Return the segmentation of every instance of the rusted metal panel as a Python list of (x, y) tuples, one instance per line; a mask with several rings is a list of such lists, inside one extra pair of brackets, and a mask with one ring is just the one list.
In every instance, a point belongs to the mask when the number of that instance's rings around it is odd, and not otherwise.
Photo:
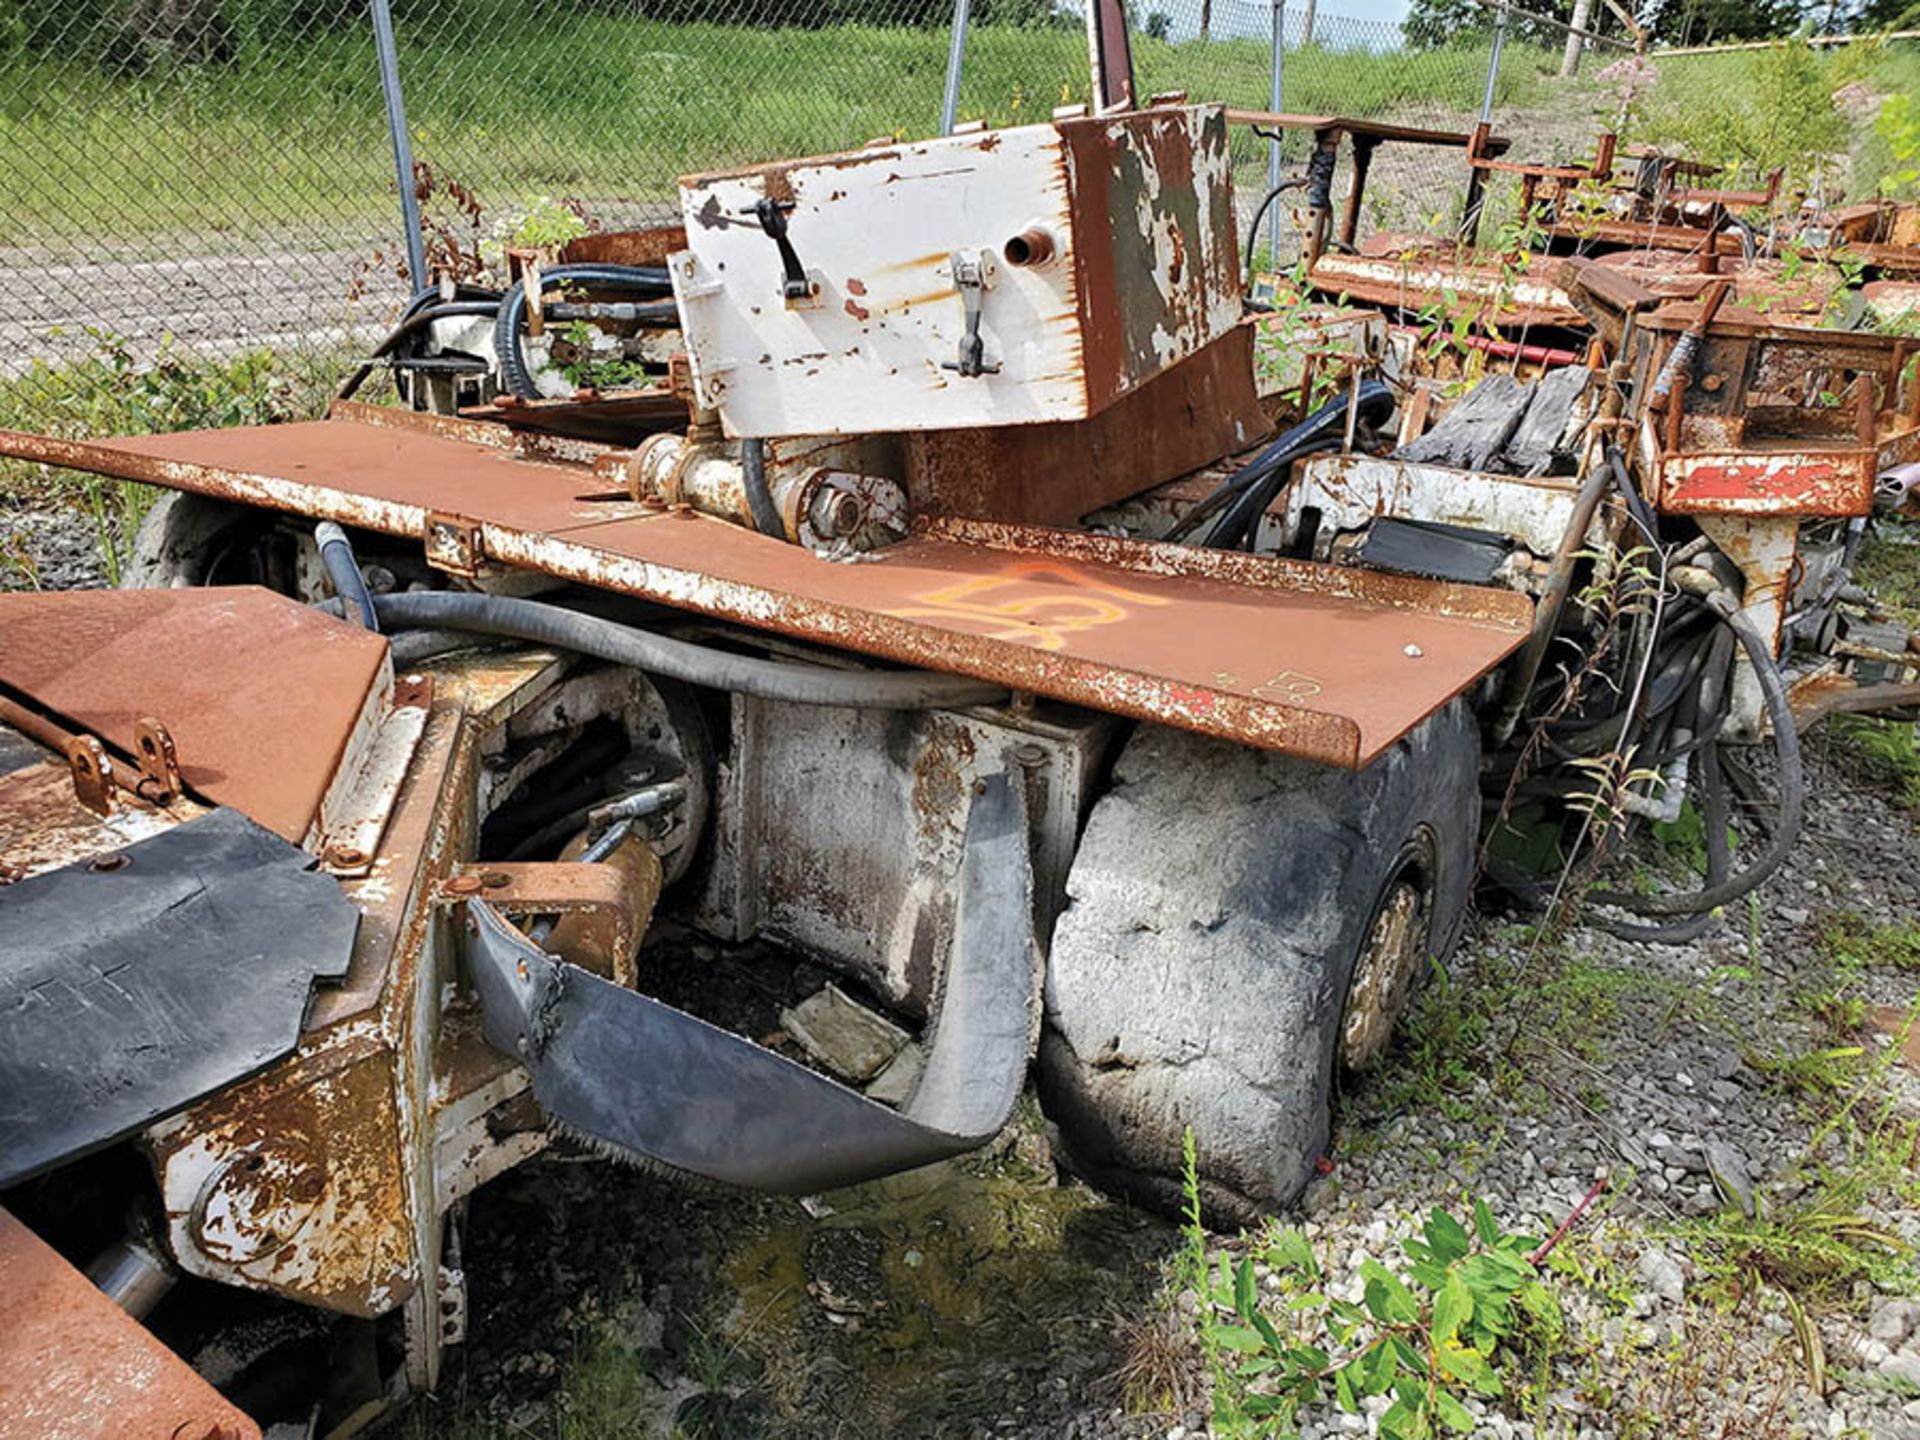
[(674, 225), (645, 229), (594, 233), (574, 239), (561, 248), (560, 261), (564, 264), (608, 264), (628, 266), (663, 266), (670, 255), (685, 247), (686, 235), (683, 227)]
[[(682, 180), (689, 251), (670, 266), (683, 319), (696, 394), (737, 434), (758, 436), (947, 429), (1083, 419), (1234, 327), (1240, 314), (1229, 157), (1223, 111), (1186, 106), (965, 134)], [(981, 344), (977, 366), (964, 355), (970, 334)], [(785, 256), (763, 224), (784, 230)]]
[(1525, 597), (1314, 565), (1013, 526), (926, 521), (911, 539), (847, 565), (700, 515), (584, 498), (586, 471), (420, 431), (331, 422), (78, 444), (0, 434), (0, 453), (44, 459), (415, 537), (443, 499), (481, 517), (486, 555), (509, 564), (896, 661), (974, 676), (1029, 692), (1345, 765), (1363, 764), (1517, 647), (1532, 616)]
[(1126, 395), (1088, 420), (1054, 425), (932, 432), (907, 437), (907, 485), (916, 512), (1044, 525), (1071, 525), (1093, 512), (1253, 445), (1273, 429), (1254, 391), (1251, 329), (1238, 325), (1226, 336)]
[(83, 805), (76, 795), (71, 772), (64, 760), (29, 765), (0, 776), (0, 883), (9, 883), (80, 861), (108, 850), (121, 849), (206, 812), (205, 808), (183, 797), (164, 809), (141, 805), (120, 806), (104, 817)]
[(1505, 277), (1497, 263), (1455, 256), (1421, 242), (1396, 255), (1350, 255), (1331, 253), (1320, 255), (1309, 274), (1309, 284), (1317, 291), (1364, 303), (1414, 310), (1444, 304), (1449, 310), (1474, 309), (1486, 322), (1509, 327), (1580, 326), (1586, 322), (1563, 290), (1555, 284), (1527, 276)]
[(0, 682), (53, 714), (102, 737), (128, 755), (138, 754), (136, 728), (150, 716), (164, 724), (175, 743), (180, 778), (198, 797), (235, 808), (296, 844), (306, 841), (319, 823), (343, 763), (352, 777), (391, 684), (384, 639), (255, 586), (214, 589), (24, 593), (0, 596)]
[(47, 1440), (51, 1437), (121, 1437), (136, 1440), (259, 1440), (259, 1427), (10, 1213), (0, 1209), (0, 1365), (0, 1436), (7, 1440)]
[(407, 1297), (419, 1281), (400, 1087), (405, 1081), (393, 1048), (370, 1035), (307, 1048), (306, 1053), (157, 1126), (150, 1133), (172, 1252), (184, 1270), (213, 1280), (283, 1293), (335, 1311), (369, 1318), (388, 1312)]

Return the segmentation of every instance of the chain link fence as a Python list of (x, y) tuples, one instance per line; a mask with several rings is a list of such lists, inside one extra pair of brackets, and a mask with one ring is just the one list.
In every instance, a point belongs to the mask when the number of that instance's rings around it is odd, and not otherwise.
[[(378, 337), (411, 288), (368, 0), (69, 0), (0, 12), (0, 425), (80, 432), (227, 423), (314, 411), (345, 362)], [(953, 0), (393, 0), (399, 70), (429, 235), (439, 253), (472, 253), (538, 202), (564, 203), (609, 229), (668, 217), (680, 174), (938, 132)], [(1435, 37), (1289, 0), (1283, 8), (1283, 108), (1467, 131), (1487, 104), (1522, 158), (1566, 160), (1590, 153), (1596, 129), (1623, 119), (1649, 139), (1712, 140), (1726, 150), (1870, 151), (1872, 130), (1827, 97), (1849, 83), (1883, 96), (1914, 59), (1908, 50), (1772, 59), (1773, 51), (1637, 61), (1619, 38), (1596, 40), (1568, 79), (1565, 25), (1513, 10), (1497, 48), (1492, 8), (1460, 33)], [(1004, 126), (1089, 98), (1082, 16), (1064, 0), (972, 0), (957, 114)], [(1139, 88), (1261, 110), (1271, 102), (1274, 9), (1266, 0), (1135, 0), (1132, 19)], [(1375, 160), (1362, 229), (1441, 229), (1457, 212), (1467, 172), (1458, 151), (1384, 146)], [(1268, 142), (1241, 125), (1234, 138), (1240, 204), (1249, 214), (1267, 188)], [(1286, 170), (1298, 170), (1312, 137), (1291, 129), (1284, 140)], [(1782, 100), (1815, 112), (1802, 130), (1782, 131)]]

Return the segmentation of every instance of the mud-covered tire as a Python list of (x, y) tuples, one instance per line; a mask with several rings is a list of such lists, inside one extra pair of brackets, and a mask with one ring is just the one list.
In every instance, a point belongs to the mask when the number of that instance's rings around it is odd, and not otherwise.
[[(1214, 1223), (1247, 1223), (1292, 1201), (1324, 1152), (1343, 1047), (1374, 1053), (1416, 978), (1451, 953), (1465, 918), (1479, 818), (1478, 733), (1464, 704), (1456, 701), (1357, 774), (1158, 727), (1138, 729), (1117, 760), (1113, 787), (1094, 807), (1067, 881), (1068, 903), (1052, 936), (1039, 1067), (1041, 1101), (1059, 1130), (1068, 1166), (1088, 1181), (1165, 1212), (1180, 1205), (1183, 1132), (1194, 1133), (1204, 1208)], [(1372, 1012), (1348, 1015), (1349, 992), (1364, 951)], [(1408, 957), (1400, 975), (1380, 975), (1384, 935)]]

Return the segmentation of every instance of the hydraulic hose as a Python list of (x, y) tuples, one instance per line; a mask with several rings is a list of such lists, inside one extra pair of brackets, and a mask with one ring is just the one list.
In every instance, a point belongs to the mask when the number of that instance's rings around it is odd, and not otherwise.
[(1644, 896), (1617, 892), (1594, 892), (1591, 900), (1640, 915), (1685, 916), (1710, 911), (1747, 894), (1779, 869), (1796, 843), (1804, 819), (1805, 779), (1797, 732), (1784, 679), (1774, 661), (1769, 644), (1725, 589), (1716, 589), (1705, 597), (1707, 605), (1730, 627), (1755, 668), (1774, 735), (1779, 764), (1780, 812), (1759, 858), (1734, 877), (1690, 894)]
[(350, 541), (342, 528), (334, 521), (321, 521), (316, 525), (314, 534), (324, 568), (335, 592), (357, 614), (360, 625), (377, 633), (380, 628), (373, 600), (359, 567)]
[(360, 364), (337, 391), (336, 399), (350, 400), (373, 371), (378, 360), (388, 355), (401, 341), (443, 318), (494, 316), (500, 303), (500, 292), (476, 286), (459, 286), (452, 301), (441, 302), (438, 288), (429, 288), (416, 293), (405, 308), (397, 325), (375, 348), (370, 358)]
[(1270, 190), (1257, 208), (1250, 226), (1244, 252), (1247, 260), (1245, 282), (1246, 288), (1251, 289), (1255, 265), (1256, 245), (1260, 229), (1268, 211), (1281, 194), (1289, 190), (1303, 187), (1307, 182), (1307, 177), (1303, 175), (1286, 178)]
[[(1337, 428), (1343, 428), (1349, 397), (1341, 394), (1274, 439), (1235, 474), (1181, 517), (1166, 538), (1177, 543), (1218, 511), (1285, 470), (1295, 460), (1325, 444)], [(1393, 390), (1382, 381), (1372, 380), (1362, 383), (1358, 404), (1363, 416), (1377, 411), (1382, 403), (1391, 401)], [(1208, 538), (1208, 544), (1217, 547), (1222, 543), (1222, 527), (1230, 517), (1224, 517)]]
[(577, 652), (691, 683), (766, 699), (816, 705), (885, 710), (939, 709), (993, 703), (1006, 698), (1006, 687), (968, 678), (918, 670), (902, 671), (843, 670), (830, 667), (765, 660), (679, 640), (537, 601), (469, 592), (431, 591), (383, 595), (373, 602), (382, 622), (394, 629), (417, 626), (484, 633)]
[(743, 487), (755, 528), (762, 534), (781, 539), (786, 539), (785, 526), (771, 495), (766, 474), (766, 441), (762, 438), (749, 437), (741, 441)]
[[(538, 399), (541, 393), (527, 364), (520, 332), (528, 301), (524, 279), (509, 289), (499, 306), (495, 325), (494, 345), (503, 383), (509, 392), (523, 399)], [(570, 284), (630, 290), (653, 296), (670, 292), (670, 283), (665, 267), (637, 267), (599, 264), (558, 265), (539, 274), (541, 293), (553, 286)], [(668, 318), (663, 308), (662, 318)]]

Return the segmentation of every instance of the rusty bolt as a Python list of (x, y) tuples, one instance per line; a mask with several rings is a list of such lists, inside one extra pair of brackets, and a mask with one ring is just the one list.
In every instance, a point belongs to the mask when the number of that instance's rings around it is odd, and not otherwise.
[(471, 874), (461, 874), (449, 878), (445, 884), (445, 889), (452, 894), (468, 895), (476, 893), (482, 888), (482, 878)]
[(355, 867), (365, 864), (369, 857), (365, 851), (355, 846), (336, 845), (328, 848), (325, 856), (329, 864), (342, 867)]
[(510, 886), (512, 882), (512, 878), (509, 874), (498, 871), (489, 871), (480, 876), (483, 887), (490, 889), (498, 889)]
[(100, 856), (91, 861), (88, 867), (92, 873), (110, 873), (123, 868), (129, 863), (126, 855), (117, 853)]

